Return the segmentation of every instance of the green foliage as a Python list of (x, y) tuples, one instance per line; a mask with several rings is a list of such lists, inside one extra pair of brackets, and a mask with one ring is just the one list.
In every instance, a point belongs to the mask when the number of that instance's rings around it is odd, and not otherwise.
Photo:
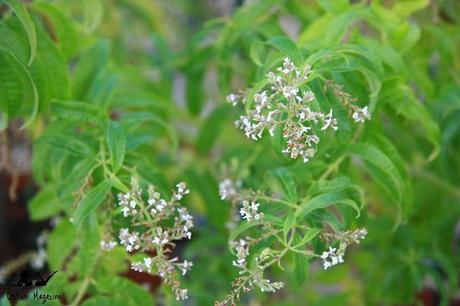
[[(177, 1), (172, 7), (160, 1), (135, 0), (101, 1), (0, 1), (0, 132), (16, 127), (18, 121), (33, 143), (33, 177), (41, 189), (27, 205), (31, 220), (40, 221), (59, 216), (61, 220), (48, 236), (47, 247), (49, 269), (60, 271), (49, 285), (72, 305), (177, 305), (174, 297), (163, 283), (153, 296), (129, 277), (130, 263), (158, 255), (141, 250), (130, 254), (119, 245), (109, 252), (100, 248), (100, 241), (117, 241), (121, 229), (132, 225), (121, 209), (116, 194), (132, 192), (131, 178), (138, 178), (141, 189), (152, 183), (163, 196), (179, 181), (186, 181), (191, 191), (186, 206), (196, 219), (192, 240), (179, 245), (175, 252), (192, 257), (195, 265), (184, 280), (192, 305), (208, 305), (218, 300), (228, 303), (272, 305), (414, 305), (427, 279), (432, 279), (444, 305), (456, 294), (460, 260), (455, 230), (460, 214), (460, 151), (460, 8), (456, 0), (437, 1), (417, 0), (404, 1), (288, 0), (251, 1), (233, 9), (226, 17), (210, 20), (204, 2)], [(263, 91), (272, 91), (268, 73), (282, 67), (286, 57), (307, 77), (296, 85), (302, 105), (309, 105), (312, 112), (332, 115), (337, 121), (337, 131), (312, 124), (306, 131), (321, 138), (307, 162), (285, 151), (289, 140), (285, 126), (277, 125), (270, 136), (268, 125), (256, 142), (233, 126), (240, 116), (253, 116)], [(358, 247), (348, 249), (341, 265), (326, 267), (324, 253), (344, 251), (362, 227), (369, 233)], [(269, 96), (271, 110), (288, 109), (277, 121), (301, 117), (293, 110), (295, 98)], [(255, 202), (260, 219), (244, 220), (241, 211)], [(243, 269), (231, 265), (246, 250), (241, 241), (249, 242)], [(369, 118), (356, 121), (356, 111), (367, 109)], [(280, 294), (244, 290), (244, 286), (273, 291), (282, 290)], [(226, 180), (237, 193), (222, 196)], [(135, 225), (140, 234), (148, 233), (146, 223)], [(314, 98), (308, 102), (300, 95), (311, 91)], [(235, 103), (228, 95), (235, 92)], [(319, 269), (321, 259), (326, 271)], [(9, 305), (4, 297), (0, 305)], [(285, 283), (272, 282), (269, 277)]]

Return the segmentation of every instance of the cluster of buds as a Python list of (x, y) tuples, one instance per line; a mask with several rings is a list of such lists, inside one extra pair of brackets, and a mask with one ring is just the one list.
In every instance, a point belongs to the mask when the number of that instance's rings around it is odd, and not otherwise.
[(241, 188), (241, 181), (234, 181), (227, 178), (219, 183), (219, 194), (222, 200), (227, 200), (231, 202), (235, 206), (241, 205), (239, 212), (240, 217), (248, 222), (255, 221), (261, 221), (265, 215), (261, 212), (259, 212), (259, 208), (260, 204), (256, 201), (257, 193), (250, 190), (245, 190)]
[(357, 244), (366, 237), (367, 233), (366, 229), (363, 228), (352, 231), (350, 231), (331, 233), (323, 233), (323, 239), (327, 241), (339, 241), (339, 248), (329, 247), (329, 249), (323, 252), (321, 256), (320, 256), (323, 261), (323, 267), (325, 270), (333, 266), (343, 262), (343, 256), (345, 255), (345, 251), (349, 244), (355, 243)]
[[(187, 289), (180, 288), (179, 274), (184, 275), (192, 266), (192, 262), (186, 260), (181, 263), (177, 257), (172, 258), (168, 255), (175, 246), (174, 242), (183, 239), (191, 239), (193, 223), (193, 218), (185, 207), (181, 206), (179, 201), (190, 192), (185, 183), (179, 183), (169, 199), (164, 199), (154, 186), (150, 185), (148, 189), (146, 199), (143, 198), (144, 194), (138, 182), (134, 177), (131, 182), (131, 188), (130, 192), (118, 194), (118, 203), (124, 216), (130, 220), (131, 228), (122, 228), (119, 233), (119, 244), (124, 246), (127, 252), (137, 252), (157, 254), (153, 257), (145, 256), (142, 261), (132, 263), (130, 268), (139, 272), (154, 273), (163, 278), (165, 283), (171, 287), (178, 300), (187, 299)], [(112, 250), (117, 244), (113, 241), (104, 241), (100, 243), (102, 250)]]
[(106, 251), (110, 251), (116, 247), (118, 242), (110, 240), (109, 241), (103, 240), (100, 241), (100, 246), (101, 250)]
[(264, 214), (259, 211), (259, 207), (258, 198), (265, 199), (271, 198), (261, 192), (243, 188), (241, 181), (226, 178), (219, 183), (219, 192), (221, 199), (230, 201), (232, 204), (234, 220), (230, 229), (234, 229), (239, 221), (250, 222), (255, 222), (263, 228), (262, 234), (257, 237), (250, 237), (248, 236), (243, 239), (239, 239), (229, 242), (230, 248), (236, 257), (232, 262), (233, 266), (239, 269), (239, 276), (232, 283), (232, 290), (224, 299), (215, 303), (215, 305), (234, 305), (238, 302), (241, 292), (247, 292), (257, 287), (264, 292), (274, 292), (282, 287), (284, 283), (278, 282), (272, 282), (268, 279), (264, 277), (264, 272), (274, 263), (278, 260), (280, 253), (281, 252), (267, 248), (260, 252), (255, 252), (253, 255), (252, 265), (249, 264), (250, 249), (254, 245), (274, 235), (276, 231), (272, 226), (271, 222), (264, 220)]
[(370, 120), (371, 118), (369, 110), (367, 106), (361, 108), (355, 104), (358, 100), (343, 89), (343, 85), (338, 84), (330, 80), (325, 82), (324, 90), (331, 89), (334, 94), (347, 109), (349, 115), (354, 121), (358, 123), (362, 123), (366, 120)]
[(238, 196), (238, 189), (241, 188), (242, 182), (240, 181), (231, 181), (233, 180), (226, 178), (228, 179), (225, 179), (219, 183), (219, 194), (221, 199), (224, 200), (231, 200)]
[(343, 246), (342, 243), (339, 249), (331, 247), (326, 251), (322, 253), (321, 257), (323, 261), (323, 267), (325, 270), (332, 266), (339, 264), (344, 262), (343, 258), (345, 250), (342, 246)]
[[(289, 58), (285, 58), (281, 67), (277, 68), (275, 72), (269, 72), (267, 76), (267, 85), (258, 93), (251, 97), (241, 94), (230, 94), (226, 100), (234, 106), (239, 103), (246, 104), (247, 114), (241, 116), (235, 123), (236, 127), (242, 129), (247, 137), (256, 140), (261, 138), (265, 130), (273, 137), (277, 129), (285, 140), (285, 145), (282, 152), (293, 159), (301, 158), (306, 163), (316, 154), (320, 140), (320, 135), (327, 130), (337, 131), (337, 120), (333, 117), (332, 110), (326, 113), (319, 110), (314, 93), (309, 90), (304, 90), (304, 84), (308, 82), (312, 67), (308, 65), (302, 68), (297, 68)], [(351, 110), (350, 116), (358, 123), (370, 118), (367, 106), (361, 109), (350, 102), (343, 104)], [(345, 97), (343, 90), (337, 92), (342, 94), (339, 98)], [(348, 94), (347, 101), (354, 101)]]
[(239, 239), (241, 240), (231, 242), (231, 246), (235, 249), (236, 253), (237, 259), (233, 261), (233, 265), (239, 268), (245, 269), (247, 264), (246, 258), (249, 256), (249, 245), (247, 241), (243, 239)]
[(263, 213), (259, 213), (258, 210), (258, 206), (259, 208), (260, 204), (254, 201), (249, 202), (249, 201), (244, 200), (242, 203), (242, 207), (240, 210), (240, 214), (242, 218), (247, 220), (249, 223), (252, 219), (257, 221), (262, 219), (263, 217)]
[(249, 242), (240, 238), (240, 240), (232, 243), (238, 259), (232, 263), (240, 269), (239, 275), (232, 283), (232, 291), (221, 301), (217, 301), (214, 306), (236, 305), (239, 299), (241, 292), (248, 292), (256, 286), (263, 292), (274, 292), (280, 289), (285, 285), (281, 282), (273, 282), (266, 278), (264, 278), (264, 271), (277, 261), (277, 252), (268, 248), (264, 249), (259, 255), (254, 258), (254, 266), (250, 268), (247, 267), (246, 258), (249, 254), (248, 250), (249, 248)]

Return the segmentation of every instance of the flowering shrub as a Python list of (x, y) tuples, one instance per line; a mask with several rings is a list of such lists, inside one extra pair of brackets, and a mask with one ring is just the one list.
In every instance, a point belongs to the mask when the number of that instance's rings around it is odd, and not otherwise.
[[(45, 286), (30, 289), (37, 294), (60, 294), (59, 299), (49, 299), (48, 305), (356, 305), (414, 305), (428, 287), (438, 291), (441, 305), (448, 305), (458, 288), (459, 242), (458, 232), (460, 185), (459, 134), (460, 102), (460, 8), (457, 1), (391, 1), (301, 0), (225, 1), (230, 6), (223, 12), (204, 1), (171, 3), (143, 0), (37, 1), (0, 0), (0, 169), (11, 177), (8, 194), (14, 199), (20, 158), (11, 144), (17, 134), (25, 135), (32, 147), (31, 173), (38, 190), (27, 206), (31, 221), (48, 221), (47, 230), (37, 236), (37, 249), (0, 265), (0, 283), (13, 283), (18, 269), (27, 266), (41, 273), (57, 271)], [(13, 301), (19, 306), (42, 302), (30, 300)], [(0, 301), (8, 306), (7, 294)]]

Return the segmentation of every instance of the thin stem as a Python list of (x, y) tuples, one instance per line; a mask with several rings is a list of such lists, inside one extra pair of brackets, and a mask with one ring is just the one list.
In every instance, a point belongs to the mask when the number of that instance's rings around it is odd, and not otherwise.
[(91, 279), (91, 277), (89, 276), (87, 276), (82, 283), (82, 284), (80, 287), (74, 300), (70, 306), (76, 306), (80, 303), (83, 298), (90, 283)]
[(73, 301), (70, 305), (71, 306), (77, 306), (81, 301), (84, 297), (91, 281), (92, 281), (92, 275), (98, 266), (101, 255), (101, 251), (99, 248), (96, 254), (96, 258), (95, 263), (90, 272), (88, 276), (86, 276), (81, 285)]
[(296, 209), (297, 207), (298, 206), (294, 204), (284, 200), (271, 197), (264, 195), (256, 195), (256, 199), (260, 200), (264, 200), (266, 201), (280, 203), (282, 204)]
[[(330, 175), (336, 171), (341, 163), (347, 156), (346, 154), (344, 155), (343, 155), (339, 158), (327, 168), (325, 172), (323, 173), (319, 179), (319, 181), (323, 181), (324, 180)], [(356, 142), (359, 138), (361, 134), (363, 129), (363, 125), (360, 125), (356, 130), (351, 141), (352, 143)]]

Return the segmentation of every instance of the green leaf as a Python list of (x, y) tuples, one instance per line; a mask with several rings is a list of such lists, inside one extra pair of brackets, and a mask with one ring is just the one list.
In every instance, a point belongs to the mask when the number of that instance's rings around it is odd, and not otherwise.
[(237, 227), (233, 230), (232, 231), (229, 236), (229, 241), (235, 241), (241, 234), (245, 232), (251, 228), (255, 226), (260, 225), (260, 223), (258, 222), (252, 221), (254, 222), (243, 222), (239, 223)]
[(294, 270), (295, 282), (297, 286), (299, 286), (303, 284), (306, 280), (308, 276), (309, 261), (310, 257), (304, 255), (296, 252), (294, 254), (293, 252), (294, 262)]
[(285, 168), (278, 168), (270, 172), (269, 181), (270, 186), (278, 186), (278, 188), (283, 194), (288, 201), (295, 203), (298, 199), (296, 182), (293, 175)]
[[(59, 99), (67, 99), (69, 92), (69, 81), (67, 71), (67, 66), (62, 55), (52, 40), (42, 27), (37, 27), (37, 34), (38, 41), (37, 48), (37, 53), (33, 62), (28, 70), (37, 89), (41, 110), (45, 109), (50, 99), (54, 98)], [(16, 57), (25, 67), (27, 59), (26, 51), (27, 47), (26, 41), (23, 40), (23, 30), (19, 21), (15, 19), (9, 21), (4, 25), (0, 25), (0, 36), (3, 36), (0, 42), (0, 46), (16, 56)]]
[(115, 276), (109, 276), (97, 279), (96, 283), (96, 287), (98, 291), (111, 296), (120, 296), (124, 298), (125, 302), (129, 305), (135, 306), (140, 305), (155, 305), (153, 297), (141, 286), (133, 282), (128, 279)]
[(195, 73), (190, 73), (187, 77), (186, 90), (187, 106), (190, 113), (194, 115), (199, 115), (202, 111), (205, 99), (203, 92), (203, 81), (204, 75), (203, 70)]
[(73, 97), (77, 100), (85, 101), (90, 91), (92, 84), (96, 81), (100, 74), (104, 72), (109, 56), (109, 44), (106, 40), (101, 40), (82, 55), (74, 69), (73, 78)]
[(249, 54), (251, 59), (255, 64), (259, 66), (263, 66), (264, 59), (266, 55), (265, 47), (263, 42), (257, 39), (253, 39), (255, 40), (252, 40), (250, 45)]
[(129, 192), (130, 188), (125, 185), (119, 178), (114, 176), (115, 177), (111, 177), (110, 182), (112, 186), (112, 187), (116, 188), (122, 192), (126, 193)]
[[(339, 15), (336, 15), (328, 13), (319, 18), (315, 19), (300, 35), (299, 42), (302, 46), (308, 46), (309, 48), (320, 49), (321, 47), (325, 47), (337, 44), (344, 40), (347, 31), (352, 24), (354, 22), (362, 17), (362, 16), (367, 14), (367, 10), (359, 7), (345, 11)], [(338, 8), (337, 11), (342, 9)]]
[(13, 20), (9, 19), (8, 22), (0, 22), (0, 47), (8, 50), (12, 54), (26, 67), (29, 59), (29, 51), (27, 41), (23, 41), (23, 31), (22, 26), (18, 20), (14, 19)]
[(99, 230), (99, 225), (97, 221), (97, 216), (93, 214), (84, 220), (81, 229), (81, 241), (79, 246), (78, 257), (78, 270), (81, 277), (85, 277), (89, 276), (93, 272), (96, 267), (98, 259), (98, 254), (100, 251), (100, 243), (101, 239)]
[(285, 241), (287, 240), (289, 232), (295, 224), (296, 219), (295, 216), (296, 215), (290, 214), (286, 217), (284, 224), (283, 225), (283, 236)]
[(111, 188), (110, 182), (106, 180), (100, 183), (88, 191), (83, 198), (79, 203), (73, 217), (73, 222), (76, 226), (80, 226), (85, 219), (95, 210), (96, 210), (98, 206), (102, 204), (105, 199)]
[(37, 39), (35, 27), (33, 22), (25, 6), (21, 1), (17, 0), (5, 0), (6, 2), (19, 19), (27, 34), (30, 50), (30, 54), (28, 64), (29, 67), (31, 65), (36, 55), (37, 51)]
[(303, 219), (307, 215), (313, 211), (319, 209), (323, 209), (336, 204), (341, 204), (346, 205), (351, 207), (356, 210), (357, 216), (355, 217), (360, 217), (360, 209), (356, 202), (350, 199), (345, 193), (339, 192), (332, 193), (328, 193), (319, 195), (311, 199), (307, 199), (302, 201), (295, 214), (298, 219)]
[(51, 3), (35, 1), (31, 3), (33, 7), (41, 12), (47, 16), (51, 21), (54, 26), (55, 31), (57, 36), (58, 44), (62, 53), (66, 59), (70, 58), (77, 52), (80, 45), (81, 36), (77, 31), (71, 19), (57, 6)]
[(122, 126), (117, 122), (109, 121), (107, 125), (107, 130), (106, 134), (107, 140), (107, 144), (109, 151), (109, 155), (110, 153), (112, 167), (115, 172), (120, 168), (123, 163), (126, 150), (126, 138), (124, 130)]
[(51, 270), (60, 270), (65, 258), (72, 252), (72, 248), (76, 237), (76, 232), (74, 227), (71, 223), (64, 219), (60, 222), (52, 232), (49, 237), (47, 244), (48, 260)]
[(317, 195), (315, 194), (334, 192), (341, 191), (351, 186), (352, 182), (350, 178), (346, 176), (340, 176), (329, 180), (323, 180), (315, 182), (314, 183), (309, 189), (308, 192), (311, 195)]
[(33, 221), (37, 221), (46, 219), (54, 215), (60, 211), (60, 205), (59, 201), (57, 197), (56, 191), (54, 186), (49, 185), (35, 195), (32, 199), (28, 204), (28, 208), (30, 219)]
[(373, 177), (378, 185), (382, 187), (392, 198), (392, 200), (396, 203), (398, 210), (398, 219), (396, 224), (398, 224), (401, 218), (401, 205), (404, 183), (396, 167), (387, 155), (372, 145), (365, 143), (358, 143), (350, 145), (350, 152), (359, 156), (365, 161), (367, 162), (367, 168), (369, 172)]
[(47, 106), (51, 99), (68, 99), (70, 92), (70, 88), (67, 63), (65, 61), (63, 56), (55, 43), (41, 27), (37, 28), (38, 46), (37, 54), (33, 63), (30, 68), (30, 73), (37, 87), (40, 101), (40, 109), (46, 109)]
[(431, 116), (429, 112), (422, 102), (417, 99), (409, 86), (405, 84), (404, 80), (398, 77), (393, 77), (388, 79), (384, 82), (382, 91), (379, 98), (381, 102), (390, 106), (396, 113), (408, 121), (415, 123), (423, 128), (423, 134), (433, 145), (433, 150), (427, 160), (432, 160), (439, 154), (441, 139), (441, 131), (436, 121)]
[(372, 138), (372, 143), (385, 154), (389, 157), (397, 169), (402, 179), (403, 183), (403, 196), (401, 205), (405, 216), (409, 216), (414, 209), (413, 205), (413, 201), (412, 180), (409, 171), (407, 167), (407, 163), (403, 160), (396, 147), (391, 141), (381, 134), (375, 133)]
[(20, 115), (26, 111), (30, 112), (29, 118), (27, 120), (21, 127), (21, 129), (26, 127), (33, 122), (38, 112), (39, 102), (39, 98), (36, 86), (29, 72), (17, 58), (8, 50), (0, 47), (0, 111), (6, 113), (9, 118)]
[(302, 246), (314, 239), (321, 231), (321, 229), (319, 228), (310, 228), (304, 235), (301, 239), (299, 243), (295, 244), (298, 246)]
[(340, 13), (344, 11), (349, 8), (350, 4), (348, 0), (318, 0), (318, 4), (327, 12), (338, 13)]
[(406, 18), (413, 14), (415, 12), (421, 10), (425, 8), (430, 4), (430, 0), (406, 0), (402, 2), (397, 2), (393, 5), (392, 10), (395, 14), (402, 17), (402, 18)]
[(52, 146), (55, 148), (63, 149), (69, 153), (77, 156), (81, 156), (81, 155), (89, 157), (97, 161), (97, 157), (92, 148), (85, 143), (81, 141), (76, 138), (73, 138), (59, 134), (54, 134), (52, 135), (48, 135), (43, 137), (38, 140), (39, 143), (45, 143)]
[[(84, 303), (80, 305), (83, 306), (125, 306), (126, 304), (126, 297), (120, 296), (94, 296), (84, 301)], [(131, 305), (133, 304), (128, 304)]]
[[(130, 125), (141, 122), (149, 122), (153, 123), (162, 128), (168, 137), (171, 143), (171, 150), (174, 151), (177, 149), (179, 140), (176, 132), (174, 128), (172, 128), (170, 124), (160, 117), (159, 116), (149, 112), (133, 112), (125, 114), (122, 118), (124, 126)], [(129, 139), (129, 135), (127, 138)]]
[(222, 129), (225, 124), (231, 110), (231, 106), (227, 104), (222, 104), (217, 107), (213, 111), (205, 120), (202, 125), (196, 141), (198, 149), (201, 153), (205, 153), (211, 150)]
[(52, 109), (52, 112), (60, 117), (73, 120), (79, 121), (92, 122), (97, 124), (101, 127), (104, 127), (108, 118), (107, 114), (99, 107), (95, 105), (87, 103), (75, 101), (62, 101), (54, 100), (51, 105)]
[(287, 37), (282, 36), (278, 36), (269, 40), (267, 43), (268, 44), (278, 49), (284, 55), (290, 58), (295, 64), (300, 65), (303, 63), (303, 58), (301, 53), (294, 42), (290, 39)]
[(104, 16), (104, 4), (102, 0), (82, 0), (83, 8), (83, 21), (84, 29), (87, 34), (91, 33), (97, 29), (101, 23)]

